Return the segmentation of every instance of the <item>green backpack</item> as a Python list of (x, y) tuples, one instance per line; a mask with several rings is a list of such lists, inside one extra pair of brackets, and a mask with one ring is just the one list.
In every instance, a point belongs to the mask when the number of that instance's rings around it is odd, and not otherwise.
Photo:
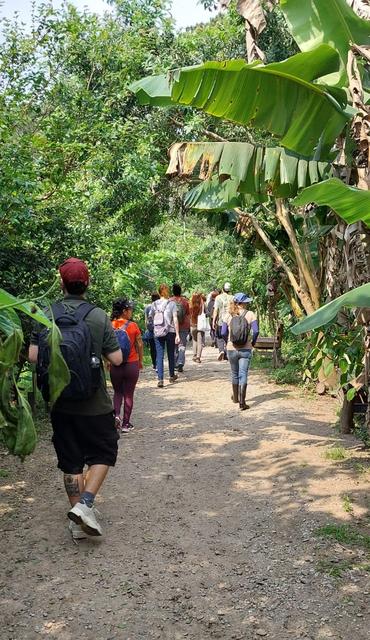
[(179, 324), (181, 324), (183, 323), (185, 319), (186, 313), (183, 303), (180, 301), (176, 301), (175, 299), (174, 303), (175, 302), (177, 310), (177, 316)]

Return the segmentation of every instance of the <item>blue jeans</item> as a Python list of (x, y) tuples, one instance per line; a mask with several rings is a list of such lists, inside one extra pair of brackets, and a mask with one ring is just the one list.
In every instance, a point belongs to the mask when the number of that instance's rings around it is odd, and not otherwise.
[(239, 385), (247, 385), (248, 379), (248, 373), (252, 355), (251, 349), (240, 349), (238, 350), (228, 350), (227, 352), (230, 365), (231, 369), (231, 376), (232, 384)]
[(224, 339), (221, 334), (221, 325), (217, 325), (216, 332), (216, 340), (219, 353), (224, 353), (226, 356), (226, 346), (227, 340)]
[(185, 354), (187, 341), (187, 337), (189, 333), (189, 329), (179, 329), (180, 340), (180, 344), (175, 346), (175, 352), (176, 366), (185, 366)]
[(164, 380), (164, 357), (165, 347), (167, 347), (167, 356), (168, 360), (169, 372), (170, 377), (173, 377), (175, 374), (175, 344), (176, 334), (172, 332), (168, 332), (166, 336), (159, 338), (155, 337), (156, 354), (156, 364), (157, 368), (158, 380)]

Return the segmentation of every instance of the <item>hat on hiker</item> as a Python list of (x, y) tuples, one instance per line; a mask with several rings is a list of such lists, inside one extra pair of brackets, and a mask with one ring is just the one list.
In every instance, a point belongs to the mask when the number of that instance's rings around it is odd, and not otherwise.
[(234, 295), (234, 302), (238, 304), (245, 304), (250, 302), (253, 300), (245, 293), (240, 292)]
[(89, 282), (89, 272), (86, 264), (81, 260), (73, 257), (64, 261), (59, 267), (59, 272), (63, 282), (66, 283), (82, 282), (87, 286)]
[(226, 292), (229, 292), (231, 289), (231, 284), (229, 282), (225, 282), (223, 286), (223, 290)]

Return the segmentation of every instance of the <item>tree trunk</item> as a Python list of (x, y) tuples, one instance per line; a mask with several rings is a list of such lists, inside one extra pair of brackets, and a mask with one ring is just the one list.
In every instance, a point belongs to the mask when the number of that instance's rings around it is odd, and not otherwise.
[(308, 315), (312, 314), (316, 309), (309, 295), (299, 284), (293, 272), (286, 263), (283, 258), (274, 246), (255, 218), (247, 212), (245, 212), (238, 208), (234, 209), (239, 216), (242, 229), (243, 225), (243, 218), (249, 220), (260, 237), (268, 248), (277, 263), (285, 272), (293, 289), (300, 301), (305, 311)]
[(291, 221), (289, 210), (282, 199), (278, 198), (276, 200), (276, 214), (279, 221), (285, 230), (287, 234), (296, 258), (297, 264), (300, 272), (306, 285), (315, 310), (319, 308), (320, 304), (320, 295), (312, 274), (306, 263), (303, 253), (297, 239), (296, 234)]
[(340, 421), (340, 432), (345, 434), (349, 433), (353, 430), (354, 424), (353, 417), (354, 419), (354, 401), (348, 401), (345, 395), (343, 405), (341, 410)]

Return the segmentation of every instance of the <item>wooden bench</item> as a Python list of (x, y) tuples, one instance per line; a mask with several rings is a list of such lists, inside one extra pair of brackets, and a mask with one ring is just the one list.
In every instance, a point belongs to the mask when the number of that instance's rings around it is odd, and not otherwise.
[(280, 323), (277, 328), (275, 336), (269, 337), (259, 336), (255, 345), (255, 349), (259, 351), (268, 352), (272, 352), (273, 358), (273, 367), (276, 368), (280, 366), (282, 361), (281, 354), (281, 350), (283, 334), (283, 330), (284, 328), (282, 323)]

